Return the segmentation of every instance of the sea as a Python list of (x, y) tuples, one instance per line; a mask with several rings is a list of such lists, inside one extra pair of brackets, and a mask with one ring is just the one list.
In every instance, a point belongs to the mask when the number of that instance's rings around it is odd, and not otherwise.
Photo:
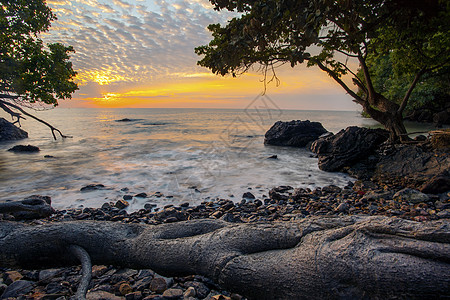
[[(100, 207), (106, 202), (116, 201), (127, 195), (147, 194), (146, 198), (132, 197), (128, 211), (140, 210), (147, 203), (162, 207), (170, 204), (177, 205), (188, 202), (192, 205), (221, 198), (241, 201), (243, 193), (250, 192), (260, 199), (267, 196), (270, 189), (277, 186), (286, 185), (311, 189), (331, 184), (343, 187), (354, 180), (345, 174), (324, 172), (318, 169), (318, 159), (307, 149), (264, 145), (264, 134), (276, 121), (305, 120), (321, 122), (327, 130), (335, 133), (349, 126), (381, 127), (375, 121), (362, 117), (359, 111), (323, 111), (283, 110), (269, 105), (254, 105), (245, 109), (151, 108), (128, 109), (96, 108), (58, 108), (33, 113), (72, 137), (54, 140), (48, 127), (30, 118), (21, 121), (21, 127), (29, 133), (29, 139), (0, 143), (0, 201), (11, 200), (20, 200), (31, 195), (45, 195), (51, 197), (53, 207), (60, 209), (88, 207)], [(18, 144), (25, 145), (31, 144), (40, 148), (39, 153), (14, 153), (6, 150)], [(89, 184), (103, 184), (104, 188), (91, 191), (80, 191)], [(2, 113), (0, 117), (10, 120), (10, 116)], [(275, 154), (278, 159), (268, 159)]]

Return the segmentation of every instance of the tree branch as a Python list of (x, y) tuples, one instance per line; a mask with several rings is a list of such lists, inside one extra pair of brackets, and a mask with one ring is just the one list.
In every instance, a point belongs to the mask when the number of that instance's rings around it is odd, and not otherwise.
[(417, 73), (406, 94), (405, 95), (399, 108), (397, 112), (400, 114), (402, 114), (407, 105), (407, 104), (412, 92), (417, 84), (420, 78), (426, 71), (426, 69), (424, 68)]
[(11, 107), (19, 111), (23, 114), (28, 116), (44, 124), (50, 128), (52, 132), (52, 134), (55, 140), (57, 140), (57, 138), (55, 134), (55, 131), (59, 133), (62, 138), (71, 138), (71, 136), (69, 136), (63, 135), (61, 131), (42, 119), (40, 119), (33, 115), (27, 112), (20, 107), (16, 105), (6, 101), (0, 99), (0, 107), (8, 113), (9, 113), (13, 116), (17, 116), (18, 120), (21, 118), (24, 119), (20, 114), (12, 111), (9, 107)]
[(366, 101), (359, 96), (352, 90), (331, 70), (327, 67), (321, 62), (317, 60), (316, 62), (320, 69), (328, 73), (329, 76), (331, 77), (339, 84), (343, 87), (346, 92), (354, 98), (356, 102), (362, 105), (364, 105), (364, 104)]

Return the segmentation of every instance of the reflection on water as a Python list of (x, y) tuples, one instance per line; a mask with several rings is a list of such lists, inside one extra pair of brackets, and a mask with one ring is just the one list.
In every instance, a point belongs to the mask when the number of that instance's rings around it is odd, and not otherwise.
[[(344, 185), (351, 179), (342, 174), (325, 173), (317, 169), (317, 160), (305, 149), (263, 146), (264, 134), (276, 120), (305, 120), (320, 121), (329, 131), (336, 132), (350, 125), (376, 126), (372, 120), (362, 119), (357, 112), (229, 110), (195, 109), (58, 109), (37, 114), (74, 138), (54, 141), (47, 127), (32, 121), (23, 122), (23, 128), (29, 132), (30, 139), (0, 144), (0, 192), (3, 199), (19, 199), (32, 194), (50, 195), (56, 208), (84, 206), (98, 207), (106, 201), (116, 200), (126, 194), (162, 192), (165, 196), (133, 200), (131, 209), (140, 209), (147, 201), (161, 205), (185, 202), (197, 203), (208, 197), (227, 197), (239, 201), (242, 194), (250, 189), (258, 198), (267, 193), (269, 188), (279, 185), (291, 185), (297, 187), (311, 187), (331, 184)], [(16, 154), (5, 151), (16, 144), (33, 144), (42, 150), (37, 154)], [(90, 183), (102, 183), (109, 189), (86, 193), (80, 192), (80, 188)], [(278, 160), (267, 159), (270, 155), (278, 155)], [(116, 122), (127, 117), (131, 122)], [(49, 154), (53, 158), (43, 158)]]

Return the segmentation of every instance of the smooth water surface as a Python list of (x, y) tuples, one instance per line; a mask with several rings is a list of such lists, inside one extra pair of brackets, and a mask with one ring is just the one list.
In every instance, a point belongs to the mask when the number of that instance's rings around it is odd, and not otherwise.
[[(317, 168), (317, 161), (307, 149), (267, 146), (263, 145), (264, 133), (278, 120), (308, 120), (321, 122), (326, 129), (335, 133), (349, 125), (366, 126), (377, 126), (373, 120), (361, 118), (358, 112), (301, 111), (270, 109), (230, 110), (208, 109), (77, 109), (58, 108), (48, 111), (34, 113), (38, 116), (74, 138), (53, 140), (49, 128), (33, 120), (22, 121), (22, 128), (29, 132), (30, 139), (0, 143), (0, 199), (18, 200), (33, 194), (48, 195), (52, 197), (53, 206), (57, 208), (83, 207), (99, 207), (105, 202), (119, 199), (126, 194), (162, 192), (163, 197), (135, 198), (131, 201), (130, 211), (138, 209), (148, 202), (161, 206), (186, 202), (197, 204), (207, 198), (221, 197), (239, 201), (244, 192), (250, 191), (258, 197), (268, 193), (268, 189), (280, 185), (290, 185), (296, 187), (313, 187), (334, 184), (342, 186), (352, 179), (343, 174), (322, 172)], [(33, 144), (42, 150), (34, 154), (13, 153), (6, 150), (17, 144)], [(92, 183), (104, 184), (107, 189), (91, 192), (81, 192), (79, 188)], [(266, 159), (272, 155), (277, 155), (278, 159)], [(127, 117), (129, 122), (118, 122)]]

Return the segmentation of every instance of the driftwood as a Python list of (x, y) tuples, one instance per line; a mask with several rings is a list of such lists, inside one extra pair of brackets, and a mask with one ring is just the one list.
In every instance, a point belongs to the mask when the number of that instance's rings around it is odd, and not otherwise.
[(51, 202), (50, 198), (45, 196), (34, 195), (19, 201), (12, 201), (0, 202), (0, 214), (8, 214), (14, 216), (16, 220), (27, 219), (34, 219), (48, 217), (56, 211), (50, 206)]
[(392, 298), (426, 298), (450, 295), (450, 226), (447, 220), (432, 221), (420, 223), (401, 219), (382, 217), (351, 217), (312, 218), (299, 221), (249, 224), (234, 224), (216, 220), (200, 220), (158, 225), (129, 224), (89, 221), (66, 222), (32, 226), (13, 222), (0, 222), (0, 267), (42, 268), (78, 264), (70, 249), (71, 245), (76, 245), (86, 250), (93, 263), (136, 268), (150, 268), (163, 275), (170, 276), (193, 274), (200, 274), (210, 278), (225, 288), (255, 299)]

